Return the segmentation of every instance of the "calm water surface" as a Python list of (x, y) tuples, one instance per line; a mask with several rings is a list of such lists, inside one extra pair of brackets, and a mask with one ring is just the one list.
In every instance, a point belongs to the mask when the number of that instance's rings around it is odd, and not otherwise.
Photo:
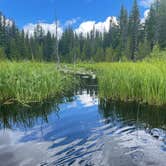
[(7, 106), (0, 106), (0, 166), (34, 166), (38, 165), (45, 166), (50, 165), (61, 166), (65, 166), (69, 165), (74, 166), (166, 166), (166, 110), (152, 107), (142, 106), (132, 103), (128, 104), (117, 102), (110, 102), (97, 99), (97, 88), (95, 80), (85, 79), (86, 84), (78, 89), (75, 95), (54, 101), (50, 101), (42, 104), (38, 104), (31, 107)]

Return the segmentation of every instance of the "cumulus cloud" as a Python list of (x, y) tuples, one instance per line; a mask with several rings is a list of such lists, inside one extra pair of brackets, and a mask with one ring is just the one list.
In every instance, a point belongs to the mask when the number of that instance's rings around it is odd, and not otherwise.
[[(34, 31), (38, 24), (39, 25), (43, 28), (43, 29), (45, 33), (45, 35), (48, 31), (51, 32), (52, 35), (55, 35), (56, 33), (56, 23), (54, 22), (50, 24), (46, 23), (42, 23), (34, 24), (30, 23), (26, 25), (23, 27), (24, 31), (30, 35), (31, 36), (33, 35)], [(58, 24), (58, 38), (60, 38), (63, 32), (63, 28), (61, 27), (59, 21)]]
[(86, 34), (91, 31), (93, 30), (94, 27), (95, 29), (96, 30), (102, 33), (105, 31), (108, 32), (110, 25), (110, 21), (112, 24), (113, 25), (118, 25), (117, 18), (113, 16), (112, 17), (108, 17), (104, 22), (88, 21), (82, 22), (79, 27), (75, 30), (77, 34), (78, 33), (81, 33)]
[(147, 8), (148, 6), (149, 8), (151, 4), (154, 3), (155, 0), (140, 0), (140, 5)]
[(81, 23), (79, 27), (75, 30), (77, 33), (86, 33), (90, 32), (93, 28), (95, 24), (95, 21), (88, 21)]
[(144, 18), (147, 18), (149, 14), (150, 10), (151, 9), (147, 9), (144, 13)]
[(13, 23), (12, 20), (6, 18), (2, 16), (1, 15), (0, 21), (1, 19), (3, 25), (4, 20), (5, 18), (5, 22), (6, 26), (12, 26)]
[(146, 11), (145, 9), (144, 16), (141, 20), (141, 23), (144, 23), (148, 16), (150, 11), (150, 9), (147, 9)]
[[(117, 17), (113, 16), (108, 16), (105, 21), (98, 22), (94, 21), (91, 20), (82, 22), (77, 28), (73, 30), (78, 34), (82, 33), (85, 36), (94, 29), (97, 31), (102, 32), (100, 33), (108, 32), (110, 27), (110, 22), (112, 26), (115, 25), (116, 25), (117, 27), (118, 23)], [(50, 31), (52, 35), (53, 33), (55, 36), (56, 29), (56, 25), (54, 21), (53, 23), (49, 24), (48, 23), (44, 23), (34, 24), (30, 23), (24, 26), (24, 28), (25, 32), (29, 34), (30, 36), (33, 35), (35, 29), (37, 25), (40, 25), (43, 29), (46, 34), (49, 30)], [(67, 26), (72, 25), (77, 23), (77, 21), (81, 18), (77, 17), (79, 18), (74, 18), (70, 20), (67, 20), (63, 26), (60, 25), (60, 21), (58, 24), (58, 37), (59, 39), (62, 35), (64, 27)], [(141, 20), (141, 23), (145, 23), (145, 21), (148, 16), (150, 10), (148, 9), (144, 11), (144, 16)]]
[(13, 23), (12, 20), (8, 19), (6, 19), (6, 23), (8, 26), (12, 26)]
[(77, 23), (77, 22), (80, 18), (81, 17), (76, 17), (78, 18), (75, 18), (68, 20), (65, 22), (65, 26), (70, 26)]
[[(78, 33), (83, 33), (85, 35), (92, 30), (93, 30), (93, 28), (98, 31), (102, 33), (105, 31), (109, 32), (108, 31), (110, 26), (110, 20), (112, 24), (113, 25), (118, 25), (117, 18), (113, 16), (112, 17), (110, 16), (103, 22), (90, 21), (86, 21), (81, 23), (78, 28), (75, 29), (75, 32)], [(49, 30), (50, 31), (52, 35), (53, 34), (55, 35), (56, 30), (56, 26), (55, 22), (50, 24), (46, 23), (42, 23), (34, 24), (30, 23), (24, 26), (23, 30), (31, 36), (32, 36), (37, 25), (40, 25), (43, 29), (46, 34)], [(72, 25), (76, 23), (78, 19), (80, 19), (79, 17), (77, 18), (66, 21), (65, 26), (70, 25)], [(61, 24), (59, 22), (58, 24), (58, 37), (60, 38), (63, 32), (63, 27), (59, 25)]]

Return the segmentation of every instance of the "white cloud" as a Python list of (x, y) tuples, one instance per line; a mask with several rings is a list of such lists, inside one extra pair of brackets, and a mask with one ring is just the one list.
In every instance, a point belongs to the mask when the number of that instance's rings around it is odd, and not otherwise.
[(6, 19), (6, 23), (8, 26), (12, 26), (13, 22), (9, 19)]
[(81, 23), (79, 27), (75, 30), (77, 33), (85, 33), (90, 32), (93, 28), (95, 24), (95, 21), (88, 21)]
[(141, 20), (141, 23), (145, 23), (145, 21), (147, 18), (149, 14), (150, 10), (151, 9), (147, 9), (146, 11), (145, 9), (144, 16)]
[[(46, 23), (44, 23), (34, 24), (30, 23), (24, 26), (23, 28), (27, 34), (28, 33), (31, 37), (32, 36), (34, 32), (34, 28), (35, 29), (37, 25), (40, 25), (43, 29), (46, 34), (49, 30), (53, 36), (54, 35), (56, 34), (56, 23), (54, 22), (50, 24)], [(63, 32), (63, 29), (60, 25), (60, 23), (58, 23), (58, 38), (60, 38)]]
[(149, 8), (151, 4), (154, 3), (155, 0), (140, 0), (140, 5), (147, 8), (148, 6)]
[[(75, 29), (75, 32), (78, 33), (83, 33), (85, 35), (89, 32), (95, 27), (95, 31), (96, 30), (102, 33), (105, 31), (109, 32), (108, 31), (110, 26), (110, 20), (112, 23), (112, 25), (118, 25), (117, 18), (113, 16), (112, 17), (110, 16), (103, 22), (87, 21), (81, 23), (78, 28)], [(46, 34), (49, 31), (53, 34), (55, 35), (56, 28), (56, 24), (55, 23), (47, 24), (49, 23), (44, 23), (34, 24), (30, 23), (26, 25), (23, 28), (27, 34), (28, 33), (30, 36), (33, 35), (35, 29), (37, 25), (40, 25), (43, 29)], [(66, 21), (65, 26), (67, 25), (71, 25), (76, 23), (78, 19), (80, 19), (79, 17), (77, 18)], [(59, 22), (58, 24), (58, 37), (60, 38), (63, 32), (63, 27), (59, 25), (61, 24)]]
[(12, 26), (13, 23), (12, 20), (6, 18), (2, 16), (0, 17), (2, 18), (0, 18), (2, 22), (3, 25), (4, 19), (5, 18), (6, 27), (7, 26)]
[(151, 9), (147, 9), (144, 13), (144, 18), (146, 19), (148, 17), (150, 10)]
[(95, 29), (96, 30), (102, 33), (105, 31), (109, 32), (108, 31), (110, 26), (110, 20), (112, 23), (112, 25), (116, 25), (118, 24), (117, 19), (116, 17), (112, 16), (113, 17), (109, 17), (103, 22), (87, 21), (81, 23), (79, 27), (75, 30), (77, 34), (78, 33), (83, 33), (84, 35), (93, 30), (94, 27)]
[(65, 26), (70, 26), (77, 23), (77, 22), (80, 18), (81, 17), (76, 17), (78, 18), (75, 18), (68, 20), (65, 22)]

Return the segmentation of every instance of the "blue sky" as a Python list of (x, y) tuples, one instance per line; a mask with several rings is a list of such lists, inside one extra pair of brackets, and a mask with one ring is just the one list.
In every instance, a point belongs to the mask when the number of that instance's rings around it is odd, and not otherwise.
[[(21, 28), (25, 25), (31, 23), (43, 22), (52, 23), (54, 19), (55, 15), (55, 11), (56, 9), (57, 16), (63, 26), (67, 20), (75, 20), (77, 26), (82, 22), (84, 22), (88, 20), (93, 20), (97, 22), (102, 21), (103, 21), (109, 16), (117, 16), (119, 15), (119, 11), (122, 4), (129, 10), (131, 9), (132, 4), (132, 0), (0, 0), (0, 11), (9, 18), (10, 18), (14, 19), (17, 25)], [(147, 9), (146, 4), (147, 4), (153, 0), (138, 0), (139, 4), (143, 4), (140, 7), (141, 15), (143, 16), (144, 11)]]

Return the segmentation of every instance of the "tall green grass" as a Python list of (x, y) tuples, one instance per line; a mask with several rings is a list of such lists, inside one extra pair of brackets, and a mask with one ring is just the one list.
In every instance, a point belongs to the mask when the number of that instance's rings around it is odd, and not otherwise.
[(99, 94), (101, 98), (105, 98), (114, 100), (131, 101), (136, 101), (142, 103), (147, 103), (153, 105), (165, 105), (166, 103), (166, 61), (158, 61), (156, 62), (140, 62), (134, 63), (130, 62), (114, 63), (109, 63), (87, 64), (80, 64), (79, 67), (85, 67), (86, 69), (90, 69), (95, 70), (97, 75), (99, 86)]
[(59, 71), (58, 72), (54, 63), (48, 63), (26, 62), (0, 62), (0, 102), (7, 102), (16, 101), (22, 103), (40, 102), (46, 99), (57, 96), (62, 95), (73, 87), (73, 82), (72, 78), (63, 74), (62, 75)]
[[(82, 68), (89, 70), (94, 70), (96, 74), (98, 79), (99, 89), (99, 97), (104, 98), (115, 100), (130, 101), (136, 101), (140, 103), (147, 103), (153, 105), (166, 105), (166, 61), (147, 61), (134, 63), (132, 62), (110, 63), (78, 64), (75, 69)], [(68, 75), (63, 74), (59, 72), (56, 68), (55, 64), (51, 63), (22, 62), (0, 62), (0, 102), (12, 101), (16, 101), (22, 103), (40, 102), (46, 99), (54, 97), (63, 95), (73, 87), (73, 79)]]

